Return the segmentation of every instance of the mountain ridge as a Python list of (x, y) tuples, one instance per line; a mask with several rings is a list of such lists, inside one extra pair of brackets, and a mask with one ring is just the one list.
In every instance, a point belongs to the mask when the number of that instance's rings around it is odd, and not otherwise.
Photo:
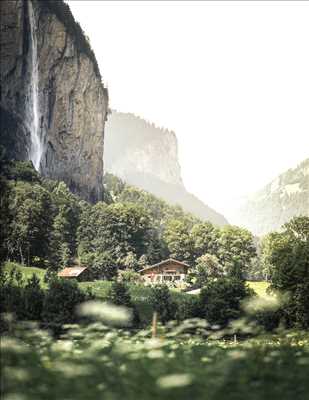
[(217, 225), (224, 225), (228, 223), (225, 218), (186, 190), (181, 175), (181, 168), (178, 157), (178, 148), (177, 137), (174, 131), (160, 127), (134, 114), (113, 111), (109, 117), (106, 126), (104, 163), (106, 171), (112, 173), (130, 184), (145, 190), (163, 199), (171, 204), (179, 205), (186, 211), (204, 220), (208, 220)]
[(260, 236), (278, 229), (292, 218), (301, 215), (309, 216), (309, 158), (299, 163), (295, 168), (290, 168), (275, 178), (261, 189), (247, 197), (245, 203), (236, 211), (235, 220), (237, 224), (244, 226), (249, 229), (255, 234)]

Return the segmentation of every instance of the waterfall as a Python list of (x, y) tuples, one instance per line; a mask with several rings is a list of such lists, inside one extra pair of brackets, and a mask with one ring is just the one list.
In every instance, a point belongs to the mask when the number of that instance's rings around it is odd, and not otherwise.
[(37, 40), (37, 26), (32, 1), (28, 0), (28, 7), (30, 27), (31, 56), (30, 64), (31, 68), (30, 79), (30, 95), (28, 100), (27, 115), (28, 124), (31, 136), (30, 158), (36, 170), (40, 170), (40, 163), (43, 151), (43, 145), (40, 130), (39, 92), (38, 88), (39, 82), (38, 59)]

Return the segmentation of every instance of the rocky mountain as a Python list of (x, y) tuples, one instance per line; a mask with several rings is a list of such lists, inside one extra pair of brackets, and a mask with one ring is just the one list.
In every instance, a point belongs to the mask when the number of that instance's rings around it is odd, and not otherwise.
[(294, 169), (290, 169), (276, 178), (265, 187), (250, 197), (238, 211), (235, 218), (235, 222), (240, 225), (244, 226), (251, 230), (255, 235), (263, 235), (271, 231), (279, 229), (285, 223), (289, 221), (292, 217), (302, 215), (309, 216), (309, 157)]
[(226, 219), (221, 215), (206, 205), (195, 196), (187, 192), (181, 177), (181, 170), (178, 158), (177, 139), (175, 133), (166, 129), (160, 128), (132, 114), (113, 111), (109, 117), (106, 127), (104, 160), (105, 170), (119, 177), (128, 183), (148, 191), (172, 204), (179, 204), (185, 210), (204, 220), (208, 220), (217, 225), (227, 224)]
[(1, 36), (0, 40), (1, 58), (0, 76), (1, 90), (1, 143), (5, 148), (7, 157), (22, 160), (31, 160), (36, 168), (45, 176), (65, 181), (73, 191), (78, 193), (87, 200), (95, 201), (102, 198), (103, 155), (104, 128), (108, 110), (108, 93), (102, 82), (96, 60), (91, 48), (80, 27), (75, 21), (68, 6), (61, 0), (54, 1), (22, 0), (2, 0), (0, 4), (1, 20)]

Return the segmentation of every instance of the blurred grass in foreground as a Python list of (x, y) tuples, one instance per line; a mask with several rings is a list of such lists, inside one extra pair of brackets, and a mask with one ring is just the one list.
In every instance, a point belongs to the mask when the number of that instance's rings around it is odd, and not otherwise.
[[(14, 323), (8, 316), (9, 330), (6, 337), (1, 340), (2, 374), (2, 400), (9, 400), (63, 400), (150, 400), (154, 399), (167, 400), (270, 400), (307, 400), (309, 391), (309, 333), (297, 331), (291, 332), (279, 332), (275, 335), (265, 335), (242, 341), (224, 339), (227, 331), (211, 326), (204, 320), (193, 319), (184, 321), (180, 324), (170, 322), (164, 327), (158, 325), (158, 337), (152, 339), (150, 329), (133, 332), (125, 328), (112, 328), (119, 323), (125, 326), (130, 314), (122, 307), (117, 310), (108, 304), (93, 301), (84, 304), (79, 309), (80, 316), (92, 318), (93, 322), (86, 325), (65, 325), (61, 337), (54, 338), (47, 332), (42, 330), (34, 323)], [(249, 327), (244, 320), (232, 325), (235, 332)]]

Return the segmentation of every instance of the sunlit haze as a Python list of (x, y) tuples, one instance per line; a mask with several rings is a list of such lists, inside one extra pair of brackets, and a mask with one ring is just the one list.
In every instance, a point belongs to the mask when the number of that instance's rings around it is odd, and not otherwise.
[(241, 197), (257, 190), (286, 169), (293, 167), (309, 156), (309, 4), (305, 2), (149, 2), (68, 1), (72, 11), (88, 37), (96, 55), (104, 82), (109, 86), (110, 108), (134, 113), (161, 126), (174, 130), (178, 138), (180, 160), (184, 182), (188, 190), (197, 195), (206, 203), (229, 217), (231, 210)]

